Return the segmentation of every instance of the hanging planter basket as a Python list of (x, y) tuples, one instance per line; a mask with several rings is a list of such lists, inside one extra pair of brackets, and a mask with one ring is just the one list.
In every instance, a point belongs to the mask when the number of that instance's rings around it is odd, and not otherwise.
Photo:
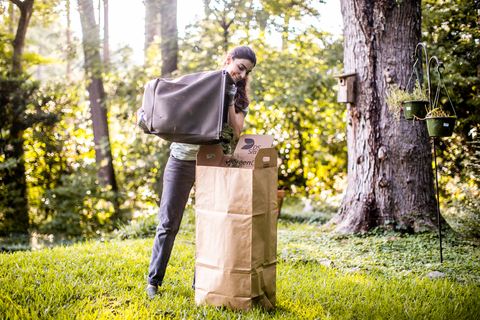
[[(457, 119), (456, 112), (447, 90), (443, 82), (443, 78), (439, 68), (443, 68), (443, 65), (437, 68), (437, 72), (439, 76), (439, 81), (436, 92), (435, 97), (432, 108), (426, 116), (427, 126), (428, 132), (431, 137), (448, 137), (452, 136), (455, 125), (456, 119)], [(452, 110), (453, 110), (454, 116), (450, 116), (443, 108), (439, 107), (439, 99), (442, 88), (443, 88), (447, 96)]]
[(407, 89), (409, 86), (411, 81), (414, 74), (415, 74), (415, 85), (413, 91), (410, 95), (411, 99), (403, 102), (403, 106), (404, 116), (406, 120), (411, 120), (415, 119), (422, 120), (424, 119), (429, 109), (429, 102), (426, 96), (423, 97), (424, 93), (422, 87), (422, 83), (420, 80), (417, 64), (418, 66), (419, 59), (417, 58), (413, 66), (412, 71), (407, 84)]
[(406, 120), (411, 120), (415, 118), (419, 118), (424, 119), (428, 111), (428, 107), (429, 103), (428, 101), (404, 101), (403, 104), (404, 115)]
[(452, 136), (455, 124), (456, 117), (428, 117), (426, 119), (428, 132), (431, 137), (448, 137)]

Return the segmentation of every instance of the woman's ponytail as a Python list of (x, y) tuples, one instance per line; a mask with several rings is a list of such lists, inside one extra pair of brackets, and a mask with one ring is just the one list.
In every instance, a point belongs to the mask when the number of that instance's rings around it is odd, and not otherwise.
[(248, 81), (248, 76), (247, 78), (243, 80), (236, 83), (237, 89), (237, 91), (234, 98), (235, 106), (235, 112), (238, 113), (242, 111), (244, 109), (248, 108), (250, 101), (248, 95), (247, 89)]

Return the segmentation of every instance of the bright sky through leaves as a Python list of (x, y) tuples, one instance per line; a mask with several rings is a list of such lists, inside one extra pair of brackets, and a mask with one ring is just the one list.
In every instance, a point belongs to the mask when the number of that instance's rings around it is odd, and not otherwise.
[[(132, 59), (136, 63), (143, 63), (144, 33), (145, 21), (144, 23), (145, 11), (145, 7), (142, 0), (109, 0), (109, 21), (110, 45), (113, 50), (122, 45), (128, 44), (134, 51)], [(312, 18), (305, 23), (315, 23), (322, 29), (340, 37), (342, 30), (342, 20), (339, 0), (326, 0), (327, 4), (319, 4), (316, 6), (320, 13), (320, 22), (317, 24)], [(184, 35), (185, 26), (194, 21), (196, 15), (203, 15), (203, 0), (178, 0), (178, 26), (180, 38)], [(81, 29), (79, 16), (77, 10), (72, 10), (72, 27), (76, 36), (81, 38)], [(273, 34), (269, 40), (271, 44), (281, 45), (281, 34)], [(98, 4), (98, 0), (94, 0), (94, 6), (98, 8)], [(76, 8), (76, 0), (72, 4), (72, 9)], [(102, 12), (102, 31), (103, 29), (103, 10)]]

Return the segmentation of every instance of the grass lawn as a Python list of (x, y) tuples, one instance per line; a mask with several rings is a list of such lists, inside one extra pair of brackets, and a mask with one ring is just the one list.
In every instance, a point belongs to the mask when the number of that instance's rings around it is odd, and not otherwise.
[[(283, 222), (278, 226), (277, 307), (268, 311), (258, 308), (246, 313), (206, 306), (195, 306), (194, 292), (191, 288), (194, 262), (194, 240), (192, 228), (188, 226), (178, 237), (160, 296), (152, 300), (147, 299), (144, 290), (153, 239), (100, 241), (26, 252), (0, 253), (0, 319), (252, 319), (480, 319), (480, 246), (478, 242), (462, 240), (449, 233), (444, 242), (444, 264), (438, 263), (438, 240), (435, 234), (412, 235), (373, 233), (357, 236), (349, 236), (326, 233), (313, 225)], [(446, 274), (444, 278), (432, 280), (424, 277), (429, 271), (440, 271)], [(322, 265), (322, 260), (333, 260), (334, 266), (328, 268)]]

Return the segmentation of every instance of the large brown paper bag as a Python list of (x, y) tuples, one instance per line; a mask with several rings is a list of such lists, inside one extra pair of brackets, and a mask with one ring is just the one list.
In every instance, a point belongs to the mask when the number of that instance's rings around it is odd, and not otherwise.
[[(208, 303), (217, 306), (227, 306), (233, 309), (248, 310), (257, 305), (269, 308), (275, 306), (276, 290), (276, 234), (277, 212), (277, 180), (276, 151), (272, 148), (258, 148), (250, 155), (235, 155), (246, 163), (244, 167), (238, 168), (224, 167), (226, 158), (218, 146), (202, 146), (197, 158), (196, 201), (196, 244), (195, 299), (198, 304)], [(262, 136), (247, 135), (240, 140), (237, 149), (251, 145), (253, 137), (257, 143)], [(273, 139), (268, 138), (266, 143), (270, 146)], [(246, 147), (243, 152), (249, 152)]]

